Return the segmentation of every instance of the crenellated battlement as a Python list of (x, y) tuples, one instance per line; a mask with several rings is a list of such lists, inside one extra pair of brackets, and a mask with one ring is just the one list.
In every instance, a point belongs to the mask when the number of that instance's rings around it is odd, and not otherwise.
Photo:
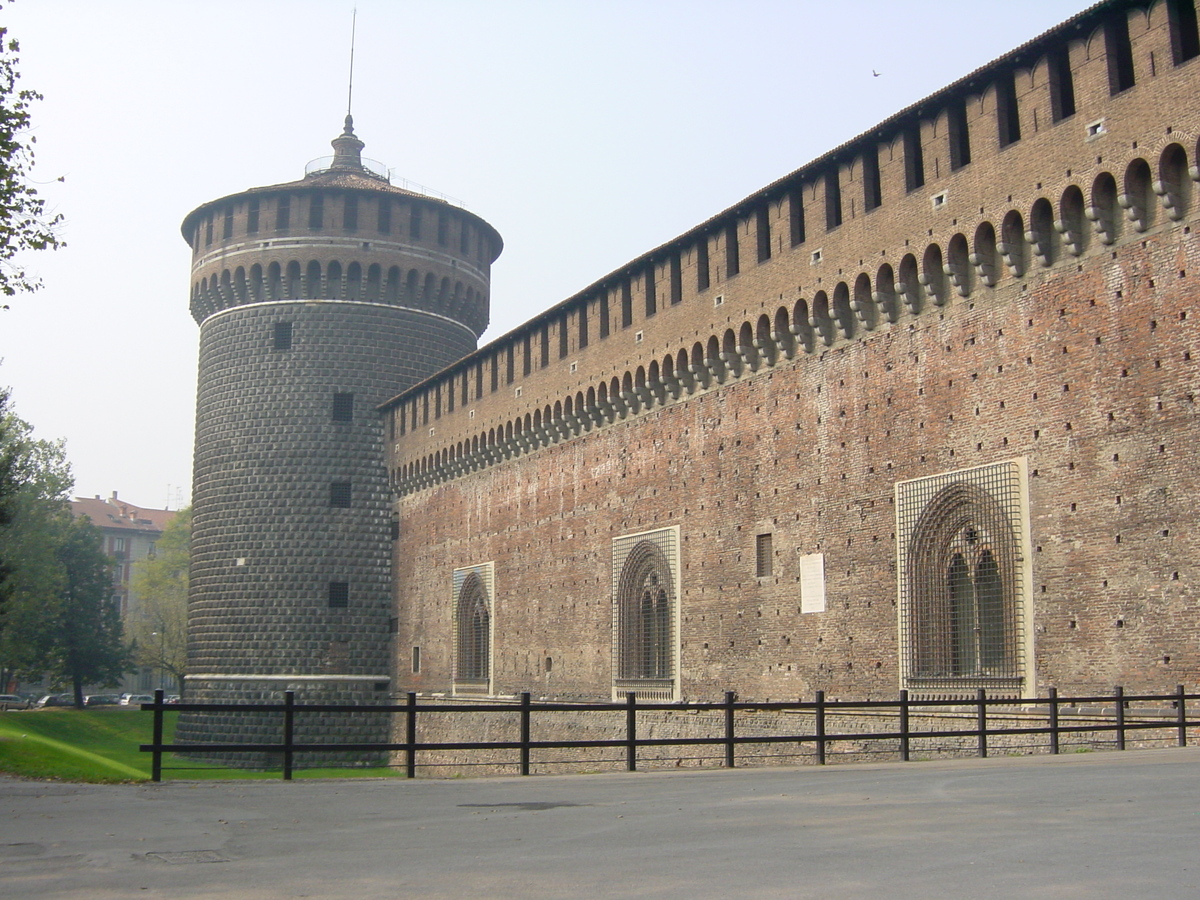
[(1200, 75), (1172, 3), (1100, 4), (755, 194), (698, 227), (641, 257), (385, 405), (392, 440), (391, 475), (395, 490), (409, 492), (775, 367), (897, 329), (918, 328), (961, 304), (1006, 302), (1040, 283), (1074, 271), (1081, 262), (1189, 221), (1194, 203), (1200, 121), (1192, 102)]

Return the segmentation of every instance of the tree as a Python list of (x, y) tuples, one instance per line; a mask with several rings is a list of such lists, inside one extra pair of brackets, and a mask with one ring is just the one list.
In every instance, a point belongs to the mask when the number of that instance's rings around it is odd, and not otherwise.
[(112, 596), (111, 562), (103, 552), (101, 533), (87, 521), (74, 520), (67, 499), (73, 483), (61, 441), (34, 440), (30, 426), (7, 408), (0, 418), (0, 460), (9, 460), (10, 489), (4, 509), (6, 520), (0, 526), (0, 661), (4, 670), (31, 679), (50, 678), (52, 682), (72, 684), (78, 706), (83, 704), (82, 688), (87, 683), (115, 684), (129, 663), (129, 652), (123, 643), (119, 613)]
[(190, 507), (179, 511), (167, 525), (156, 545), (156, 554), (135, 564), (131, 586), (140, 603), (130, 623), (134, 646), (134, 660), (138, 665), (154, 668), (171, 675), (182, 694), (186, 670), (187, 606), (189, 575), (192, 513)]
[(31, 104), (42, 97), (35, 91), (17, 88), (19, 43), (8, 36), (6, 28), (0, 27), (0, 294), (12, 296), (19, 292), (37, 290), (41, 282), (29, 273), (16, 258), (18, 253), (28, 250), (57, 249), (63, 245), (54, 229), (62, 222), (62, 215), (46, 216), (45, 203), (27, 178), (34, 161), (33, 146), (37, 138), (28, 134)]

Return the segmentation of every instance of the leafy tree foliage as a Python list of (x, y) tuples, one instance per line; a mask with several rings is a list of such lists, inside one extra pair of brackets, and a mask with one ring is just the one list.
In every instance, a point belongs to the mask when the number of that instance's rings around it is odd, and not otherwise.
[(139, 599), (139, 607), (130, 624), (134, 645), (134, 659), (138, 665), (154, 668), (170, 674), (175, 680), (178, 692), (182, 693), (186, 666), (187, 611), (192, 515), (189, 507), (179, 511), (165, 528), (157, 543), (155, 556), (136, 562), (132, 578), (132, 591)]
[(28, 273), (18, 259), (20, 251), (59, 248), (62, 244), (54, 230), (62, 220), (61, 215), (48, 216), (43, 200), (29, 181), (28, 174), (33, 165), (35, 136), (28, 135), (31, 103), (42, 98), (36, 91), (17, 88), (19, 42), (8, 36), (6, 28), (0, 27), (0, 294), (10, 297), (21, 291), (33, 291), (41, 286), (39, 280)]
[(56, 684), (70, 683), (80, 704), (84, 684), (116, 682), (129, 663), (129, 653), (123, 643), (119, 611), (112, 599), (110, 562), (103, 552), (101, 533), (87, 521), (74, 520), (67, 500), (73, 482), (61, 443), (33, 439), (30, 427), (7, 408), (0, 410), (0, 459), (9, 461), (3, 521), (0, 525), (0, 656), (4, 671), (32, 680), (48, 677)]

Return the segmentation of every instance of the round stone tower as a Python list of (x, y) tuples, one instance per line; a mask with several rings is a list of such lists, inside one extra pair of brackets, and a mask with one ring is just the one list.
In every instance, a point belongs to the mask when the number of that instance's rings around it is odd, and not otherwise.
[[(296, 690), (297, 703), (389, 703), (390, 545), (392, 528), (379, 404), (472, 351), (488, 322), (490, 268), (503, 244), (489, 223), (444, 199), (393, 186), (384, 168), (361, 157), (362, 146), (347, 115), (344, 132), (333, 141), (335, 156), (311, 162), (301, 180), (243, 191), (206, 203), (187, 215), (181, 229), (192, 250), (191, 311), (201, 328), (196, 419), (188, 668), (188, 702), (250, 702), (282, 698), (284, 690)], [(192, 712), (179, 722), (179, 740), (278, 742), (280, 717)], [(298, 716), (296, 739), (388, 740), (388, 723), (383, 716), (344, 721)], [(261, 766), (263, 757), (239, 753), (225, 759)]]

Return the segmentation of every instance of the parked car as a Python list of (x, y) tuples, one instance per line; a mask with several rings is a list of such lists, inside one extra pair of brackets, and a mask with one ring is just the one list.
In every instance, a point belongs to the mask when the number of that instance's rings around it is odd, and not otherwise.
[(38, 708), (62, 706), (74, 706), (74, 698), (72, 694), (49, 694), (40, 698), (34, 705)]
[(145, 694), (123, 694), (119, 701), (119, 706), (138, 707), (143, 703), (153, 703), (155, 698), (151, 695)]
[(85, 699), (85, 707), (104, 706), (111, 706), (118, 705), (120, 701), (119, 695), (104, 695), (97, 694), (93, 695), (88, 695)]
[(11, 694), (4, 694), (0, 696), (0, 710), (5, 711), (13, 709), (28, 709), (32, 706), (32, 702), (26, 698)]

